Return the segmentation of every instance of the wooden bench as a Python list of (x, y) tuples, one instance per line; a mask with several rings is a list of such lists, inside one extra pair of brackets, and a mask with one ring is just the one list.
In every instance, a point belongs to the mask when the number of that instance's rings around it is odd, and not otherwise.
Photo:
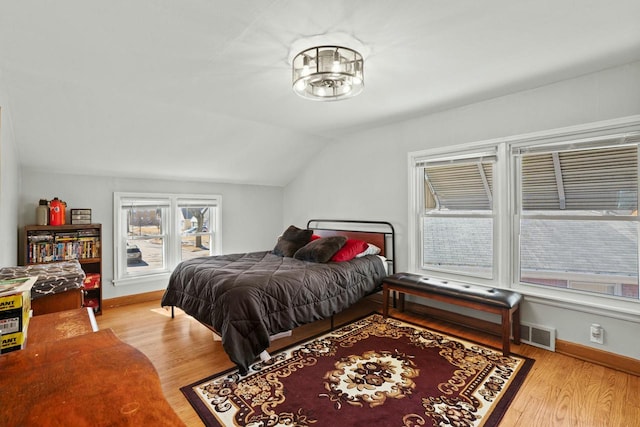
[(399, 310), (404, 311), (404, 294), (410, 294), (443, 302), (500, 315), (501, 321), (502, 351), (505, 356), (510, 355), (510, 338), (512, 330), (514, 343), (520, 344), (520, 303), (523, 297), (518, 293), (503, 289), (489, 288), (433, 279), (421, 275), (406, 273), (398, 273), (386, 277), (383, 281), (383, 316), (388, 317), (389, 299), (390, 291), (397, 291), (399, 295)]

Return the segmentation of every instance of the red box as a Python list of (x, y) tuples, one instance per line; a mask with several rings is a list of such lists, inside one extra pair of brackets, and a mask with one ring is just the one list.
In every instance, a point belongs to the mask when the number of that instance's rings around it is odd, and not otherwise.
[(100, 288), (101, 282), (99, 273), (87, 273), (85, 278), (83, 284), (84, 289), (91, 289)]

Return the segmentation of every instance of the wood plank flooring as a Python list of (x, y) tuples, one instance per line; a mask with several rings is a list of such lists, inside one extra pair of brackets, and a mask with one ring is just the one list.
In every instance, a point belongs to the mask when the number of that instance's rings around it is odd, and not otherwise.
[[(640, 377), (635, 376), (527, 345), (512, 345), (512, 352), (536, 359), (535, 363), (524, 384), (501, 422), (500, 427), (521, 426), (623, 427), (640, 426)], [(218, 340), (214, 342), (211, 331), (182, 313), (172, 320), (168, 312), (159, 307), (159, 300), (106, 309), (97, 319), (100, 329), (112, 328), (121, 339), (145, 353), (158, 371), (166, 398), (183, 421), (189, 426), (202, 426), (202, 423), (178, 388), (233, 366)], [(498, 348), (501, 346), (500, 338), (411, 313), (398, 313), (391, 310), (393, 316)], [(327, 319), (295, 329), (292, 336), (275, 341), (269, 352), (273, 351), (328, 329), (330, 324)], [(336, 326), (382, 308), (378, 302), (367, 298), (336, 317)]]

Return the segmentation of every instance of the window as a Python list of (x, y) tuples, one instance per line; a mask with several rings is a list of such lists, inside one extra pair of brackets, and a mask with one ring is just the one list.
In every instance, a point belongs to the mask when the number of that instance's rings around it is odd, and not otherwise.
[(415, 219), (410, 224), (410, 269), (434, 277), (502, 287), (513, 287), (531, 294), (594, 304), (613, 297), (613, 306), (629, 308), (640, 300), (639, 291), (640, 224), (638, 216), (640, 117), (609, 123), (473, 144), (455, 149), (442, 149), (410, 153), (411, 212)]
[(427, 158), (417, 163), (424, 181), (420, 183), (424, 193), (421, 223), (423, 244), (422, 248), (421, 267), (426, 270), (440, 271), (489, 279), (493, 279), (494, 253), (493, 172), (495, 161), (495, 154), (472, 153), (474, 154), (460, 158)]
[(120, 233), (126, 249), (126, 261), (124, 275), (133, 275), (167, 271), (168, 247), (167, 243), (168, 231), (168, 222), (170, 203), (169, 199), (155, 198), (124, 198), (119, 212), (121, 223), (124, 228)]
[(201, 256), (209, 256), (214, 254), (214, 237), (212, 225), (216, 224), (217, 209), (213, 201), (199, 200), (178, 199), (177, 215), (180, 220), (181, 248), (181, 260), (184, 260)]
[[(638, 149), (636, 144), (628, 145), (599, 146), (580, 149), (581, 144), (571, 146), (527, 147), (514, 149), (520, 199), (519, 220), (519, 281), (527, 283), (638, 299), (638, 229), (637, 212), (638, 176)], [(626, 141), (622, 138), (616, 144)]]
[(220, 196), (200, 196), (130, 193), (114, 193), (114, 283), (119, 284), (133, 283), (145, 278), (160, 275), (168, 275), (180, 261), (200, 256), (207, 256), (220, 253), (220, 226), (219, 222)]

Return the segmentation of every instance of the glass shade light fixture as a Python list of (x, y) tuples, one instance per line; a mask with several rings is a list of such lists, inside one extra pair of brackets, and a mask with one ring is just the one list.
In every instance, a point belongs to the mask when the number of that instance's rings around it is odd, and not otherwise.
[(345, 47), (328, 45), (309, 48), (297, 54), (292, 60), (293, 76), (293, 90), (300, 96), (306, 99), (325, 101), (340, 100), (358, 95), (364, 89), (363, 58), (359, 52)]

